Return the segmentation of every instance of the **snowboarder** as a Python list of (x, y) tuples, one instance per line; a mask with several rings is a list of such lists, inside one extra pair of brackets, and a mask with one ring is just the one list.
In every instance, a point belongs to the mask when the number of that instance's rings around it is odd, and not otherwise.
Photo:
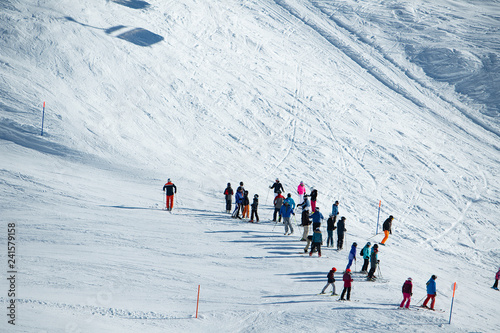
[(332, 215), (330, 215), (327, 221), (327, 231), (328, 235), (327, 242), (327, 247), (333, 247), (333, 232), (336, 228), (335, 223), (335, 217)]
[(339, 213), (338, 209), (339, 201), (335, 201), (335, 202), (332, 206), (332, 211), (331, 215), (333, 216), (333, 221), (335, 224), (337, 216)]
[(230, 182), (229, 184), (228, 182), (227, 187), (224, 192), (226, 203), (226, 213), (231, 213), (232, 199), (234, 192), (232, 188)]
[(251, 206), (251, 217), (249, 222), (254, 222), (254, 217), (257, 219), (255, 220), (258, 224), (259, 221), (258, 210), (258, 194), (255, 194)]
[(291, 196), (291, 193), (288, 193), (286, 198), (285, 201), (286, 202), (288, 202), (291, 208), (294, 209), (296, 208), (296, 206), (295, 202)]
[(353, 260), (356, 261), (356, 258), (357, 244), (355, 241), (352, 245), (351, 249), (349, 253), (348, 262), (346, 269), (350, 269), (350, 268), (352, 264)]
[(345, 227), (345, 217), (341, 217), (341, 218), (337, 225), (337, 249), (338, 251), (342, 249), (343, 247), (344, 232), (348, 230)]
[[(289, 235), (293, 234), (293, 227), (290, 221), (290, 219), (291, 215), (295, 215), (294, 211), (293, 210), (288, 201), (285, 201), (283, 205), (281, 206), (280, 210), (280, 214), (283, 218), (285, 231), (285, 235)], [(289, 228), (290, 229), (290, 233), (288, 233)]]
[(310, 216), (311, 220), (312, 218), (313, 230), (315, 230), (321, 226), (321, 222), (324, 218), (320, 211), (319, 207), (316, 207), (316, 210)]
[(437, 290), (436, 289), (436, 284), (435, 280), (437, 279), (437, 275), (432, 275), (428, 282), (426, 284), (427, 293), (427, 297), (424, 302), (422, 306), (424, 308), (428, 308), (427, 303), (431, 300), (430, 308), (428, 309), (434, 310), (435, 299)]
[(281, 215), (280, 210), (283, 204), (285, 198), (281, 194), (281, 192), (278, 192), (273, 202), (275, 209), (273, 215), (273, 222), (276, 222), (277, 220), (277, 215), (279, 215), (278, 222), (281, 222)]
[(307, 194), (304, 195), (304, 201), (300, 204), (296, 206), (300, 206), (302, 208), (301, 223), (300, 225), (304, 227), (303, 235), (301, 241), (307, 241), (307, 237), (309, 232), (309, 226), (311, 222), (309, 218), (309, 213), (310, 205)]
[(174, 199), (174, 195), (176, 192), (176, 186), (172, 183), (170, 177), (165, 185), (164, 184), (163, 191), (165, 192), (166, 196), (166, 209), (167, 211), (171, 211), (173, 207)]
[(335, 280), (334, 273), (336, 272), (336, 268), (334, 266), (329, 272), (327, 275), (328, 282), (327, 283), (324, 287), (321, 292), (321, 294), (325, 294), (326, 289), (327, 289), (331, 284), (333, 288), (331, 296), (337, 295), (335, 292)]
[(274, 184), (270, 186), (270, 189), (274, 189), (275, 198), (276, 197), (277, 197), (279, 193), (284, 193), (284, 191), (283, 187), (278, 178), (277, 178)]
[(383, 239), (380, 244), (383, 245), (385, 245), (385, 243), (387, 240), (389, 236), (389, 234), (392, 234), (392, 226), (393, 216), (391, 215), (384, 221), (383, 225), (383, 229), (385, 236)]
[(316, 208), (316, 204), (317, 198), (318, 193), (316, 189), (312, 188), (311, 189), (310, 199), (311, 201), (311, 211), (314, 212), (315, 212)]
[(304, 200), (304, 195), (306, 192), (305, 186), (303, 181), (302, 180), (298, 186), (297, 191), (299, 199), (298, 201), (300, 205), (301, 204), (302, 204)]
[(241, 210), (242, 210), (243, 195), (243, 191), (242, 188), (239, 187), (236, 193), (235, 198), (235, 210), (233, 211), (232, 218), (236, 218), (241, 219), (239, 215), (240, 211)]
[(361, 251), (361, 254), (364, 260), (364, 263), (362, 268), (361, 273), (366, 274), (367, 274), (368, 270), (368, 266), (370, 262), (370, 251), (371, 243), (369, 242), (366, 244)]
[[(407, 310), (409, 308), (412, 294), (412, 287), (413, 287), (412, 283), (412, 279), (413, 278), (409, 277), (402, 286), (403, 300), (400, 305), (400, 309), (401, 308), (405, 307)], [(406, 302), (406, 306), (405, 306), (405, 302)]]
[(250, 200), (248, 196), (249, 191), (245, 190), (242, 202), (243, 210), (242, 214), (242, 218), (249, 218), (250, 208)]
[(318, 228), (314, 230), (312, 238), (312, 242), (311, 249), (309, 255), (310, 256), (312, 256), (313, 252), (315, 252), (316, 249), (320, 258), (321, 256), (321, 245), (323, 240), (322, 238), (322, 234), (320, 228)]
[(373, 281), (375, 280), (375, 276), (374, 276), (378, 263), (379, 265), (378, 254), (378, 244), (374, 244), (371, 251), (370, 257), (370, 261), (371, 265), (370, 270), (368, 273), (367, 280)]
[(493, 286), (492, 287), (493, 289), (498, 290), (499, 290), (498, 285), (498, 284), (500, 277), (500, 267), (499, 269), (495, 276), (495, 281)]
[[(341, 294), (340, 300), (346, 300), (348, 301), (350, 300), (350, 296), (352, 284), (353, 280), (351, 276), (351, 271), (350, 269), (346, 269), (345, 273), (343, 274), (344, 288)], [(347, 291), (347, 295), (346, 299), (343, 299), (346, 293)]]

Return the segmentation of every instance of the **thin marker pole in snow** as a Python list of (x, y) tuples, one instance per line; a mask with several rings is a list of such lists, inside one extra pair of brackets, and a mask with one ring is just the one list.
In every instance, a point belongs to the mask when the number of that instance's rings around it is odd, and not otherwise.
[(199, 303), (200, 289), (200, 285), (198, 285), (198, 290), (197, 301), (196, 310), (196, 314), (195, 318), (198, 318), (198, 309)]
[(378, 213), (377, 221), (376, 234), (378, 234), (379, 219), (380, 215), (381, 205), (381, 200), (379, 200)]
[(42, 117), (41, 132), (41, 136), (43, 136), (44, 119), (45, 107), (45, 100), (43, 103)]
[(452, 313), (453, 305), (455, 295), (456, 287), (457, 289), (457, 284), (455, 281), (452, 285), (453, 293), (450, 312), (449, 324), (451, 324)]

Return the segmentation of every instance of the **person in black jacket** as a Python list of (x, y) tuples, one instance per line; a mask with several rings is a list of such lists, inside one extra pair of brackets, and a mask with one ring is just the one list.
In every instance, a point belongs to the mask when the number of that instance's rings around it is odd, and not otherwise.
[(384, 221), (383, 225), (383, 229), (385, 236), (381, 242), (381, 243), (379, 244), (384, 245), (387, 240), (389, 236), (389, 234), (392, 234), (392, 222), (394, 217), (391, 215)]
[(337, 224), (337, 237), (338, 235), (337, 244), (337, 249), (338, 251), (342, 249), (343, 247), (343, 243), (345, 231), (347, 230), (345, 227), (345, 222), (346, 218), (345, 217), (341, 217), (341, 218)]
[(274, 184), (270, 186), (270, 189), (274, 189), (275, 198), (279, 193), (283, 193), (285, 192), (283, 186), (280, 182), (278, 178), (277, 178)]
[(232, 196), (234, 193), (230, 183), (229, 184), (228, 182), (227, 187), (224, 192), (225, 197), (226, 201), (226, 213), (231, 213), (232, 200)]
[(328, 235), (327, 242), (327, 247), (333, 247), (333, 231), (337, 228), (335, 225), (335, 218), (337, 218), (333, 215), (330, 215), (327, 221), (327, 231)]
[(258, 210), (258, 194), (255, 194), (253, 199), (253, 203), (251, 205), (251, 217), (249, 222), (254, 222), (254, 216), (256, 217), (256, 221), (257, 223), (259, 222), (259, 218), (257, 210)]
[(166, 210), (171, 211), (173, 207), (174, 197), (175, 192), (176, 194), (176, 186), (172, 183), (170, 177), (165, 185), (164, 184), (163, 191), (165, 192), (166, 196)]

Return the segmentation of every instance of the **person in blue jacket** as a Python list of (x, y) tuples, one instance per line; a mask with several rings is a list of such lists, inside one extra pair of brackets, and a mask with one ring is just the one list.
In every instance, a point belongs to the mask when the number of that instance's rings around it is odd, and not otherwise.
[(313, 226), (313, 230), (315, 230), (321, 226), (321, 222), (324, 218), (320, 211), (319, 207), (316, 207), (316, 209), (310, 217), (312, 220)]
[(355, 261), (356, 259), (357, 244), (355, 241), (352, 245), (351, 249), (349, 253), (348, 262), (346, 269), (350, 269), (350, 268), (354, 259)]
[(431, 299), (430, 309), (434, 311), (435, 299), (437, 290), (436, 289), (436, 284), (435, 280), (437, 279), (437, 275), (432, 275), (428, 282), (426, 284), (427, 293), (427, 297), (424, 302), (422, 306), (422, 307), (427, 308), (427, 304)]
[(363, 267), (362, 268), (361, 273), (367, 274), (370, 261), (370, 250), (371, 244), (372, 243), (368, 242), (367, 243), (363, 249), (362, 249), (361, 253), (363, 257), (364, 261)]
[(235, 204), (236, 206), (234, 211), (233, 212), (232, 217), (241, 219), (241, 217), (239, 215), (240, 209), (242, 209), (243, 199), (243, 190), (240, 188), (239, 187), (235, 195)]
[(333, 216), (333, 221), (335, 224), (336, 220), (338, 214), (339, 215), (338, 207), (339, 203), (340, 202), (336, 201), (335, 202), (332, 206), (332, 211), (331, 215)]
[[(293, 228), (291, 223), (290, 220), (291, 215), (295, 215), (294, 211), (293, 210), (288, 201), (285, 200), (284, 204), (281, 206), (280, 210), (280, 214), (283, 218), (285, 231), (285, 235), (290, 235), (294, 233)], [(290, 233), (288, 233), (289, 228), (290, 229)]]
[(319, 258), (320, 256), (321, 258), (321, 250), (322, 238), (322, 234), (320, 228), (316, 228), (318, 229), (315, 229), (313, 234), (312, 237), (312, 242), (311, 249), (309, 255), (311, 257), (315, 249), (317, 250)]
[(294, 210), (296, 206), (295, 202), (291, 196), (291, 193), (288, 193), (287, 196), (284, 201), (289, 203), (290, 206), (292, 210)]

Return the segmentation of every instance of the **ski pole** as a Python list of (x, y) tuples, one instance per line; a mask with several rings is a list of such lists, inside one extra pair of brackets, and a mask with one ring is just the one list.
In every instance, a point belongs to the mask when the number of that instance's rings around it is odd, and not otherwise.
[(423, 301), (426, 297), (426, 295), (423, 296), (425, 297), (423, 297), (417, 302), (416, 303), (417, 305)]

